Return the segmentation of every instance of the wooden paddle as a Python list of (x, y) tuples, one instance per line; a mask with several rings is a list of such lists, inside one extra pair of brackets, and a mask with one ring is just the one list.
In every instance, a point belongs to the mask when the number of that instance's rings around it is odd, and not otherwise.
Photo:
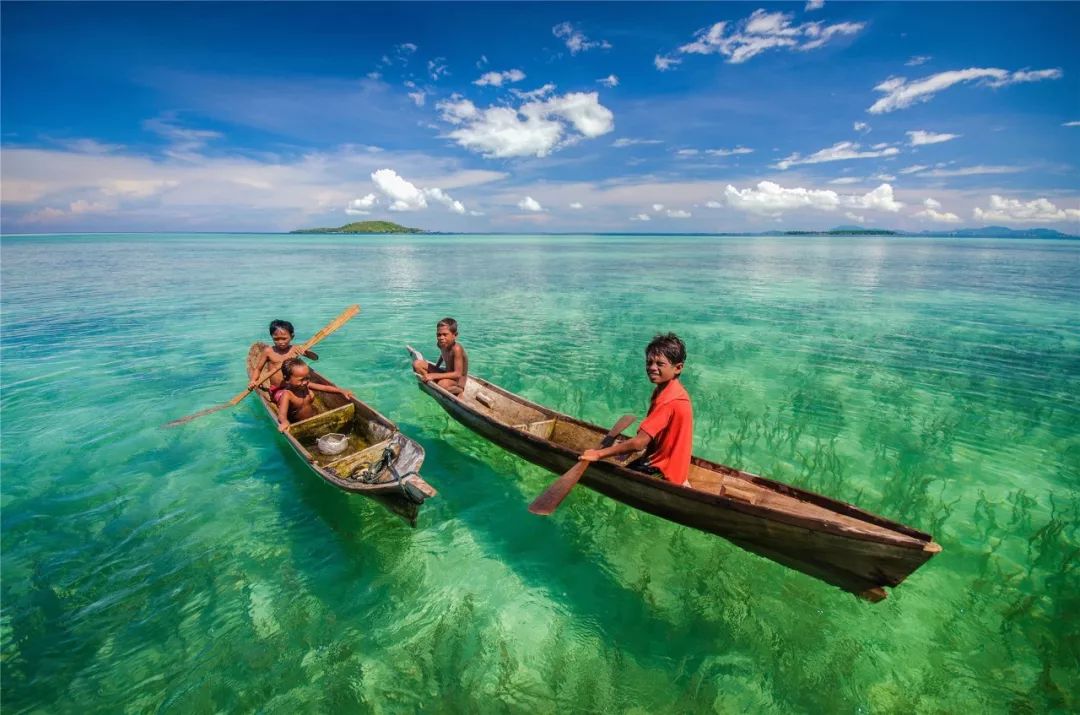
[[(575, 486), (591, 463), (587, 461), (579, 461), (573, 467), (555, 481), (540, 495), (531, 503), (528, 509), (531, 513), (539, 515), (549, 515), (554, 512), (571, 490)], [(619, 434), (637, 420), (637, 416), (628, 414), (623, 416), (604, 437), (600, 443), (599, 449), (612, 445)]]
[[(297, 349), (298, 354), (306, 354), (308, 349), (338, 329), (359, 312), (359, 305), (352, 305), (344, 311)], [(169, 428), (189, 422), (199, 417), (209, 414), (234, 406), (244, 399), (255, 388), (249, 387), (227, 402), (178, 419), (165, 424), (163, 428)], [(259, 376), (256, 385), (260, 384), (277, 372), (281, 370), (283, 363), (279, 363), (276, 367), (271, 368)]]

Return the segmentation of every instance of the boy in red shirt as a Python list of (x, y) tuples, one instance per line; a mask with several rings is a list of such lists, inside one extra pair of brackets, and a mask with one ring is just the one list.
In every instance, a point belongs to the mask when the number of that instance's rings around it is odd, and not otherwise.
[(690, 487), (688, 480), (692, 446), (692, 407), (689, 396), (678, 379), (686, 357), (685, 344), (673, 333), (655, 336), (645, 350), (645, 364), (647, 377), (655, 385), (647, 417), (642, 421), (636, 436), (606, 448), (586, 450), (579, 458), (585, 461), (595, 461), (613, 456), (646, 450), (644, 455), (626, 466), (631, 469), (660, 477), (679, 485)]

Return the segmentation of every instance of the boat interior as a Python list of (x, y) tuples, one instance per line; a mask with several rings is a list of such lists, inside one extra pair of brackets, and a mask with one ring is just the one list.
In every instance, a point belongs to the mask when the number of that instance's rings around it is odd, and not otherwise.
[[(394, 432), (377, 420), (369, 419), (357, 410), (356, 404), (338, 394), (316, 394), (315, 405), (318, 413), (312, 417), (292, 424), (288, 432), (300, 443), (314, 464), (344, 478), (357, 474), (379, 461), (383, 456), (385, 449), (391, 445)], [(318, 447), (318, 439), (328, 434), (343, 434), (348, 440), (344, 450), (334, 455), (323, 454)]]
[[(711, 469), (695, 460), (690, 467), (688, 480), (693, 490), (727, 498), (800, 517), (830, 522), (837, 525), (866, 533), (897, 538), (910, 538), (894, 529), (876, 524), (855, 516), (840, 513), (834, 510), (776, 490), (769, 485), (755, 482), (751, 475), (745, 475), (736, 470), (717, 465)], [(602, 429), (580, 424), (520, 402), (470, 379), (463, 394), (460, 398), (481, 414), (488, 414), (507, 425), (577, 452), (596, 447), (605, 434)], [(641, 453), (634, 453), (614, 461), (624, 465), (636, 459)]]

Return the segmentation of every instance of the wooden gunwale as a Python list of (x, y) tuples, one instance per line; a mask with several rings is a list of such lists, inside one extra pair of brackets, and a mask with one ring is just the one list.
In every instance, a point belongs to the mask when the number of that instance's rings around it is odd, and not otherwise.
[[(842, 537), (919, 551), (926, 550), (936, 553), (933, 547), (940, 548), (928, 534), (864, 511), (855, 506), (794, 487), (729, 468), (700, 458), (693, 458), (693, 462), (702, 468), (747, 481), (786, 497), (809, 502), (817, 506), (895, 533), (855, 528), (824, 519), (796, 514), (765, 505), (750, 504), (735, 498), (677, 485), (645, 475), (609, 461), (597, 462), (594, 467), (638, 483), (649, 489), (665, 491), (678, 498), (735, 511), (754, 517)], [(576, 460), (579, 453), (560, 444), (519, 429), (495, 417), (484, 414), (430, 381), (419, 385), (437, 398), (455, 404), (499, 430), (531, 443), (538, 448), (559, 453), (571, 460)], [(532, 402), (480, 378), (469, 376), (470, 380), (517, 403), (525, 405), (546, 415), (603, 434), (604, 429)]]

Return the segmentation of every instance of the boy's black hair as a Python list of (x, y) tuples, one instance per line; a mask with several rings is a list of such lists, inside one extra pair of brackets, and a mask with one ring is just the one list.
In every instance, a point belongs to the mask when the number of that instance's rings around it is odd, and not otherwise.
[(282, 362), (282, 375), (284, 380), (288, 380), (294, 367), (307, 365), (299, 358), (289, 358)]
[(280, 328), (285, 329), (291, 336), (295, 335), (294, 327), (291, 322), (283, 320), (272, 320), (269, 326), (269, 332), (272, 337), (275, 330)]
[(437, 328), (440, 326), (446, 326), (454, 335), (458, 335), (458, 325), (456, 320), (450, 317), (446, 317), (437, 322)]
[(660, 355), (666, 357), (672, 365), (684, 363), (686, 359), (686, 350), (684, 342), (674, 333), (669, 332), (665, 334), (656, 334), (645, 350), (646, 357)]

